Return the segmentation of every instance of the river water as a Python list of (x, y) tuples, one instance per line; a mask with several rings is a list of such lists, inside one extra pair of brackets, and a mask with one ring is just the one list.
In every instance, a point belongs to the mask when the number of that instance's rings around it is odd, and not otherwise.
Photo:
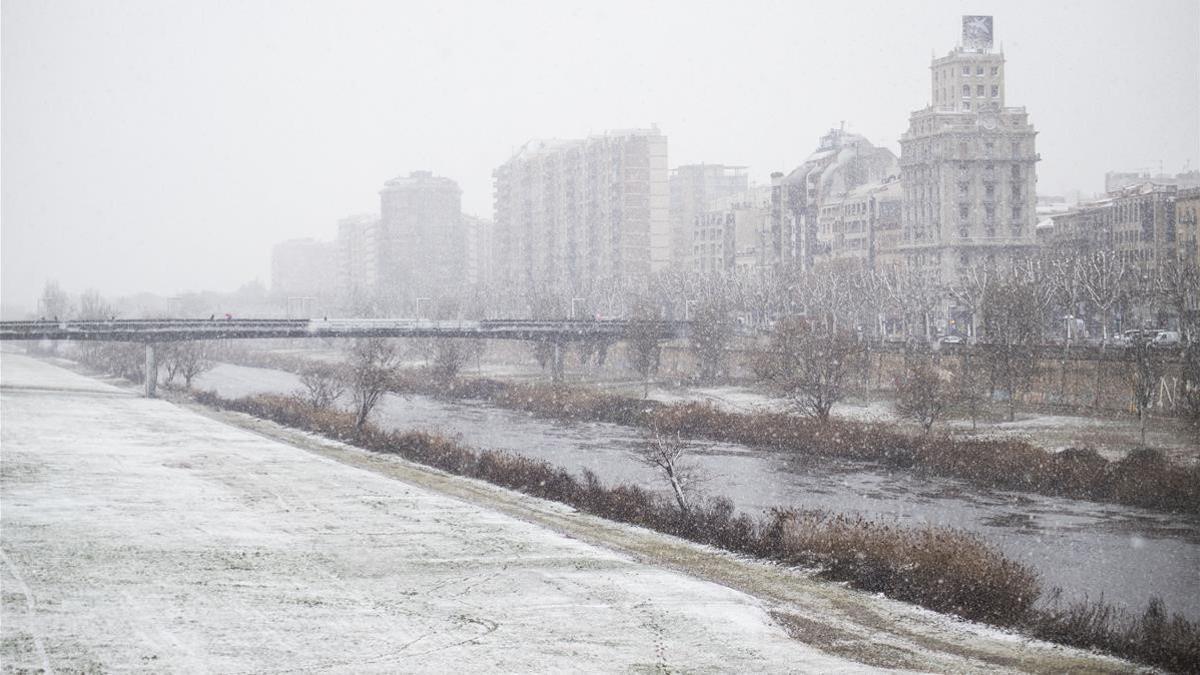
[[(922, 477), (860, 462), (803, 458), (726, 443), (696, 442), (691, 460), (703, 479), (702, 492), (728, 497), (741, 510), (756, 515), (777, 506), (860, 514), (909, 526), (928, 524), (958, 528), (975, 533), (1039, 572), (1045, 588), (1061, 587), (1065, 599), (1100, 599), (1138, 611), (1152, 595), (1163, 598), (1169, 610), (1200, 621), (1200, 517), (1171, 515), (1130, 507), (1020, 493), (987, 490), (952, 479)], [(498, 408), (479, 402), (447, 402), (421, 396), (402, 397), (387, 395), (371, 417), (383, 428), (437, 430), (475, 447), (505, 450), (544, 460), (573, 471), (590, 469), (606, 482), (628, 482), (664, 490), (656, 475), (637, 460), (636, 448), (643, 438), (638, 430), (614, 424), (562, 422)], [(222, 364), (198, 377), (194, 386), (231, 397), (262, 393), (290, 393), (299, 387), (298, 379), (288, 372)]]

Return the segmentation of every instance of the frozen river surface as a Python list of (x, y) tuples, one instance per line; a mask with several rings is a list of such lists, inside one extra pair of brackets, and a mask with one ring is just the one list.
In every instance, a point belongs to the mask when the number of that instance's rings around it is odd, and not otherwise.
[[(1062, 587), (1066, 599), (1101, 599), (1139, 610), (1151, 596), (1163, 597), (1169, 609), (1200, 620), (1200, 517), (1163, 514), (1129, 507), (1019, 493), (988, 491), (951, 479), (925, 478), (859, 463), (794, 457), (730, 444), (697, 442), (694, 461), (706, 479), (702, 488), (707, 494), (728, 496), (739, 509), (756, 515), (775, 506), (857, 513), (910, 525), (935, 524), (973, 531), (1039, 572), (1046, 587)], [(557, 422), (478, 403), (440, 401), (425, 397), (386, 396), (373, 416), (374, 422), (390, 428), (438, 430), (476, 447), (506, 450), (541, 459), (574, 471), (590, 469), (606, 481), (632, 482), (659, 488), (652, 473), (635, 459), (640, 436), (638, 430), (613, 424)], [(231, 397), (267, 392), (287, 393), (299, 388), (297, 377), (281, 371), (222, 365), (198, 378), (197, 386)]]

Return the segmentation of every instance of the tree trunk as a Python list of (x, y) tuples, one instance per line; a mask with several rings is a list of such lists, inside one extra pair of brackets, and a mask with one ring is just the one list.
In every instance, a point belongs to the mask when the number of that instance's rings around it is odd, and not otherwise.
[(689, 512), (689, 507), (682, 486), (678, 481), (672, 469), (668, 474), (671, 485), (676, 499), (681, 511), (685, 514)]

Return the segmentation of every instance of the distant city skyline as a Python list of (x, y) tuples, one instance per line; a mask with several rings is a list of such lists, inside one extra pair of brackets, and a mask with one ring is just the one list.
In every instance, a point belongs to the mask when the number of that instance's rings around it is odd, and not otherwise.
[(812, 152), (827, 129), (840, 125), (896, 152), (912, 111), (929, 104), (928, 65), (958, 44), (963, 14), (990, 14), (1007, 62), (1006, 105), (1025, 106), (1037, 131), (1039, 194), (1100, 193), (1107, 171), (1181, 172), (1200, 161), (1200, 9), (1195, 2), (1121, 3), (930, 3), (911, 7), (872, 2), (840, 7), (764, 2), (736, 8), (695, 3), (575, 5), (545, 3), (400, 5), (250, 2), (231, 5), (180, 2), (54, 3), (8, 1), (2, 12), (3, 303), (31, 308), (46, 279), (56, 279), (73, 294), (93, 287), (108, 295), (232, 289), (255, 278), (267, 281), (272, 244), (299, 236), (332, 240), (340, 219), (359, 212), (378, 212), (379, 191), (387, 180), (423, 169), (459, 182), (465, 213), (492, 218), (492, 172), (531, 138), (579, 138), (613, 129), (658, 126), (668, 139), (668, 166), (702, 163), (747, 166), (751, 182), (766, 184), (772, 171), (788, 172)]

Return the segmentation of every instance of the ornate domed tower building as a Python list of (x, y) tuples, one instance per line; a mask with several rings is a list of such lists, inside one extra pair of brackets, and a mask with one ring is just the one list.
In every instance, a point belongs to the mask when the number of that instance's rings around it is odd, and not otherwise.
[[(953, 284), (972, 266), (1002, 263), (1030, 255), (1036, 244), (1036, 168), (1035, 131), (1024, 108), (1005, 106), (1005, 57), (993, 44), (993, 21), (991, 16), (963, 16), (962, 44), (945, 56), (931, 61), (931, 105), (912, 113), (908, 130), (902, 137), (900, 163), (904, 193), (900, 253), (909, 272), (921, 275), (933, 288), (944, 289)], [(944, 292), (939, 312), (942, 323), (961, 316), (965, 309), (956, 307)]]

